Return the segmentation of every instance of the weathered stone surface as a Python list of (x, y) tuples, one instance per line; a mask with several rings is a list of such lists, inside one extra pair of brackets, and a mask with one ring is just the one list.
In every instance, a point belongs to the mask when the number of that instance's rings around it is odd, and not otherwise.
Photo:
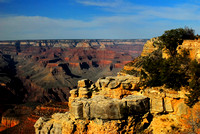
[(106, 120), (115, 119), (122, 119), (128, 115), (135, 115), (148, 112), (149, 110), (149, 99), (147, 98), (148, 97), (131, 95), (121, 100), (117, 99), (113, 99), (108, 97), (102, 96), (96, 96), (90, 99), (82, 98), (78, 98), (76, 99), (71, 103), (70, 112), (76, 119), (92, 119), (97, 118)]
[(103, 98), (98, 98), (98, 96), (96, 96), (96, 97), (92, 99), (92, 103), (90, 105), (90, 117), (91, 119), (95, 118), (106, 119), (120, 119), (124, 118), (125, 114), (124, 112), (125, 108), (125, 103), (117, 99)]
[(162, 97), (159, 97), (151, 99), (151, 113), (162, 113), (164, 110), (163, 102), (163, 98)]
[(69, 96), (73, 98), (78, 97), (78, 89), (74, 89), (70, 90), (70, 92), (71, 96)]
[(80, 99), (82, 97), (88, 98), (89, 93), (88, 88), (86, 88), (80, 87), (79, 90), (79, 95)]
[(91, 106), (91, 101), (89, 100), (85, 100), (81, 101), (83, 102), (83, 118), (86, 119), (90, 119), (91, 117), (90, 118), (91, 114), (90, 116), (91, 111), (90, 104)]
[(192, 60), (196, 59), (199, 63), (200, 55), (200, 38), (197, 39), (199, 40), (184, 40), (182, 44), (180, 44), (177, 48), (177, 52), (180, 54), (182, 54), (182, 50), (186, 50), (185, 49), (189, 51), (189, 56)]
[(36, 131), (36, 134), (40, 134), (43, 128), (44, 133), (46, 133), (44, 132), (49, 133), (46, 131), (44, 131), (48, 129), (43, 126), (48, 122), (46, 121), (50, 120), (48, 118), (40, 117), (37, 121), (34, 126)]
[(144, 118), (144, 120), (146, 119), (146, 115), (141, 115), (141, 117), (137, 119), (134, 119), (134, 117), (128, 117), (127, 119), (123, 120), (106, 120), (106, 121), (101, 119), (87, 120), (79, 120), (72, 118), (71, 114), (69, 113), (59, 113), (58, 117), (57, 119), (57, 115), (52, 117), (51, 119), (46, 121), (47, 122), (36, 122), (42, 124), (39, 124), (40, 128), (36, 127), (35, 130), (37, 134), (48, 134), (46, 133), (55, 134), (73, 134), (71, 133), (80, 134), (117, 134), (121, 132), (126, 133), (136, 133), (138, 128), (142, 127), (140, 123)]
[(148, 112), (150, 109), (150, 107), (149, 98), (148, 98), (144, 96), (134, 95), (130, 95), (122, 99), (122, 101), (126, 102), (127, 106), (127, 110), (129, 111), (128, 114), (131, 115), (139, 115), (139, 114)]
[(141, 56), (147, 56), (151, 53), (159, 48), (159, 47), (154, 44), (154, 42), (158, 41), (158, 38), (153, 38), (149, 40), (145, 43), (145, 44), (143, 48), (143, 50), (141, 54)]
[(105, 79), (105, 77), (98, 79), (96, 83), (95, 84), (98, 89), (104, 88), (107, 87), (108, 83), (109, 85), (110, 80), (109, 79)]
[(166, 97), (165, 99), (164, 97), (164, 101), (165, 111), (168, 112), (173, 112), (174, 110), (173, 111), (172, 100), (174, 99)]
[(82, 119), (83, 117), (83, 103), (80, 101), (75, 101), (71, 103), (70, 112), (71, 113), (73, 114), (76, 119)]
[(178, 95), (178, 91), (177, 93), (166, 93), (166, 96), (172, 98), (176, 99), (180, 98), (179, 93)]
[(179, 100), (175, 103), (174, 108), (174, 110), (177, 115), (186, 115), (187, 113), (188, 106), (183, 102), (185, 101)]
[(125, 82), (120, 83), (122, 84), (122, 88), (126, 90), (130, 90), (133, 86), (130, 82), (125, 81)]
[(110, 81), (107, 87), (111, 89), (113, 89), (119, 87), (121, 83), (119, 80), (114, 80)]
[(82, 88), (89, 87), (91, 86), (93, 82), (88, 79), (82, 79), (84, 80), (79, 80), (78, 83), (78, 87), (84, 87)]
[(162, 113), (164, 110), (163, 98), (165, 97), (165, 93), (164, 92), (160, 92), (159, 90), (150, 89), (146, 89), (144, 92), (144, 95), (149, 97), (150, 99), (150, 106), (151, 104), (150, 109), (151, 113), (157, 113), (155, 114), (159, 113)]
[(105, 77), (98, 79), (96, 83), (95, 84), (98, 89), (102, 90), (106, 88), (111, 89), (115, 89), (121, 86), (122, 88), (126, 90), (130, 90), (134, 88), (135, 88), (135, 84), (139, 82), (139, 79), (136, 77), (128, 75), (124, 75), (126, 76), (111, 76)]

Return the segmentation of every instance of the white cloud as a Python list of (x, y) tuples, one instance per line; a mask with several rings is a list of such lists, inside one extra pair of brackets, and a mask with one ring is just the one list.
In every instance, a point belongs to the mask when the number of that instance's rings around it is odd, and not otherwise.
[(146, 10), (141, 11), (141, 12), (139, 13), (144, 14), (148, 16), (153, 16), (159, 18), (165, 19), (180, 20), (200, 20), (200, 15), (199, 17), (200, 11), (200, 6), (188, 4), (185, 4), (181, 5), (173, 7), (155, 7), (157, 8), (150, 7)]
[(138, 6), (136, 12), (134, 6), (133, 9), (129, 8), (130, 12), (131, 13), (124, 15), (125, 14), (111, 15), (107, 17), (97, 16), (89, 20), (85, 21), (77, 19), (54, 19), (46, 17), (38, 16), (0, 16), (0, 40), (7, 39), (45, 39), (66, 38), (70, 39), (71, 38), (149, 38), (161, 35), (165, 30), (187, 26), (195, 29), (197, 33), (200, 33), (200, 7), (196, 5), (185, 5), (187, 4), (174, 7), (157, 7), (147, 6), (149, 7)]
[(120, 5), (123, 1), (124, 0), (76, 0), (76, 2), (87, 6), (92, 6), (107, 7), (115, 7)]
[[(0, 20), (0, 40), (7, 39), (33, 39), (60, 38), (119, 38), (123, 36), (123, 37), (129, 33), (133, 27), (134, 26), (130, 26), (131, 24), (136, 25), (144, 18), (138, 18), (138, 16), (121, 16), (101, 17), (97, 17), (90, 21), (85, 21), (69, 19), (53, 19), (45, 17), (37, 16), (14, 16), (12, 17), (1, 17)], [(120, 30), (121, 31), (122, 31), (127, 34), (121, 34)]]

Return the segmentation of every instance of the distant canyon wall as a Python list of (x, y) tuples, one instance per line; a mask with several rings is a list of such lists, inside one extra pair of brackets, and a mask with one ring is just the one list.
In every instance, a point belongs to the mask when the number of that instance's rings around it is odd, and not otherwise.
[(0, 41), (0, 45), (24, 45), (39, 46), (43, 46), (60, 47), (91, 47), (107, 45), (107, 46), (112, 45), (133, 45), (135, 44), (142, 45), (148, 40), (144, 39), (118, 39), (114, 40), (110, 39), (101, 39), (97, 40), (93, 39), (70, 39), (72, 40), (68, 39), (70, 40), (22, 40), (4, 41)]
[[(51, 100), (63, 101), (67, 101), (69, 96), (69, 90), (76, 86), (78, 80), (86, 78), (95, 81), (100, 77), (111, 75), (116, 75), (119, 70), (127, 63), (131, 61), (141, 53), (145, 40), (35, 40), (31, 41), (0, 41), (0, 57), (1, 62), (0, 67), (0, 71), (2, 74), (0, 77), (0, 84), (4, 86), (5, 90), (9, 89), (13, 92), (12, 94), (16, 95), (16, 94), (20, 95), (20, 100), (27, 101), (34, 101), (45, 102)], [(16, 87), (9, 87), (14, 83), (18, 83), (19, 80), (21, 84), (16, 91)], [(14, 82), (12, 79), (16, 79)]]

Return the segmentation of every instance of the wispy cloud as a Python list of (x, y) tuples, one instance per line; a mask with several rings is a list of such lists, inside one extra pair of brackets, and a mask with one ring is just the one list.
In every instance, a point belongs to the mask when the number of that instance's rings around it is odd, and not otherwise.
[(124, 1), (122, 0), (76, 0), (76, 2), (87, 6), (92, 6), (107, 7), (113, 7), (118, 6)]
[[(184, 4), (176, 6), (170, 7), (165, 6), (161, 7), (137, 5), (127, 5), (129, 12), (128, 14), (120, 14), (110, 15), (106, 17), (104, 16), (98, 16), (94, 17), (89, 20), (85, 21), (80, 19), (54, 19), (46, 17), (38, 16), (0, 16), (0, 40), (5, 39), (32, 39), (71, 38), (149, 38), (160, 35), (166, 30), (173, 28), (188, 26), (195, 29), (197, 33), (200, 33), (200, 15), (200, 6), (192, 4)], [(111, 0), (101, 1), (95, 0), (94, 3), (87, 3), (87, 5), (100, 6), (107, 7), (113, 10), (117, 7), (112, 7), (107, 3), (117, 2), (121, 2), (123, 1)], [(118, 9), (126, 11), (125, 7), (121, 8)], [(92, 0), (86, 0), (88, 1), (92, 2)], [(86, 2), (85, 0), (81, 2)]]
[(144, 14), (148, 16), (153, 16), (161, 19), (165, 19), (180, 20), (200, 20), (200, 16), (197, 14), (200, 14), (200, 6), (196, 5), (188, 4), (182, 4), (184, 5), (180, 5), (172, 7), (155, 7), (157, 8), (150, 7), (145, 10), (141, 11), (140, 14)]

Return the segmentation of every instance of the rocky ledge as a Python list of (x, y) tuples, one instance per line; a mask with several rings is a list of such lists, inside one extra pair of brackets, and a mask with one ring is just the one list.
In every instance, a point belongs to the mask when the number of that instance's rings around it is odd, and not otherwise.
[[(37, 121), (34, 126), (37, 134), (42, 133), (118, 133), (119, 131), (124, 132), (134, 132), (140, 130), (139, 128), (144, 127), (146, 122), (148, 122), (148, 118), (150, 109), (150, 103), (149, 98), (141, 95), (124, 95), (124, 97), (120, 98), (107, 95), (108, 97), (101, 95), (105, 93), (105, 90), (114, 90), (125, 87), (126, 89), (120, 89), (123, 90), (132, 90), (131, 88), (127, 89), (127, 87), (121, 83), (132, 84), (127, 80), (131, 77), (124, 76), (120, 77), (112, 77), (101, 78), (94, 84), (89, 80), (85, 79), (78, 82), (78, 89), (71, 90), (71, 94), (69, 106), (69, 112), (63, 113), (58, 113), (54, 114), (51, 118), (40, 117), (38, 121)], [(108, 88), (109, 82), (112, 88)], [(95, 92), (95, 90), (99, 90)]]
[(187, 93), (184, 89), (180, 91), (176, 91), (162, 87), (147, 88), (142, 90), (137, 87), (139, 80), (137, 77), (128, 75), (124, 76), (112, 76), (100, 78), (94, 83), (87, 79), (85, 79), (78, 81), (78, 88), (70, 91), (69, 106), (69, 112), (63, 113), (57, 113), (52, 115), (51, 118), (40, 117), (34, 125), (36, 134), (43, 133), (61, 133), (65, 134), (78, 133), (85, 133), (89, 134), (96, 133), (138, 133), (142, 132), (147, 133), (171, 133), (194, 132), (199, 132), (199, 128), (200, 106), (198, 102), (193, 108), (189, 108), (184, 102)]
[[(121, 129), (122, 129), (134, 132), (137, 123), (148, 117), (144, 114), (149, 111), (149, 100), (147, 97), (131, 95), (121, 100), (109, 98), (102, 96), (96, 96), (93, 98), (88, 99), (84, 98), (80, 98), (76, 99), (71, 104), (70, 112), (62, 113), (57, 113), (51, 116), (53, 118), (46, 118), (42, 117), (36, 122), (35, 127), (37, 134), (44, 133), (70, 133), (68, 134), (75, 133), (100, 133), (98, 132), (105, 133), (117, 133)], [(126, 128), (129, 127), (129, 129)]]

